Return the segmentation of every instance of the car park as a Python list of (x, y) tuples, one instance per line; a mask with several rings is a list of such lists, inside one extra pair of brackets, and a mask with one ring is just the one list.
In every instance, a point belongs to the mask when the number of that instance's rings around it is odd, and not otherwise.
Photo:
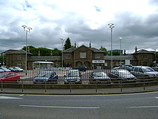
[(18, 73), (12, 72), (4, 72), (0, 73), (0, 82), (18, 82), (20, 79), (20, 75)]
[(158, 72), (151, 68), (152, 67), (146, 66), (133, 66), (132, 70), (131, 71), (132, 74), (139, 78), (154, 78), (158, 77)]
[(76, 83), (81, 84), (82, 83), (81, 76), (82, 76), (79, 70), (75, 69), (74, 70), (72, 69), (71, 71), (70, 69), (66, 75), (64, 75), (64, 84)]
[(90, 84), (97, 83), (110, 83), (111, 81), (110, 77), (103, 71), (94, 71), (92, 72), (91, 73), (89, 79)]
[(125, 69), (112, 69), (110, 73), (108, 75), (111, 79), (113, 81), (135, 81), (138, 79), (136, 77), (127, 70)]
[(33, 83), (53, 83), (57, 84), (58, 74), (57, 76), (56, 72), (52, 71), (43, 71), (39, 73), (39, 76), (38, 74), (35, 78), (34, 76)]

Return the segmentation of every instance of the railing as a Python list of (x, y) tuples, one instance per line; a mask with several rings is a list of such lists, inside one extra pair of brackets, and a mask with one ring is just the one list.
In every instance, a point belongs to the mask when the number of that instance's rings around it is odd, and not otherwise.
[[(20, 93), (33, 94), (31, 93), (40, 94), (86, 94), (107, 94), (112, 93), (110, 94), (121, 93), (131, 93), (149, 91), (157, 91), (158, 89), (158, 78), (150, 78), (138, 79), (135, 81), (127, 81), (120, 79), (113, 82), (114, 81), (106, 82), (108, 81), (98, 82), (93, 81), (95, 82), (91, 84), (90, 84), (89, 80), (89, 76), (92, 71), (92, 70), (87, 71), (85, 72), (81, 72), (82, 76), (82, 84), (73, 84), (75, 83), (64, 84), (64, 76), (67, 72), (67, 70), (55, 70), (58, 75), (59, 75), (58, 82), (57, 84), (47, 83), (48, 82), (34, 84), (33, 82), (33, 78), (39, 73), (42, 71), (40, 70), (32, 70), (34, 71), (29, 71), (27, 77), (24, 72), (22, 73), (18, 73), (21, 75), (21, 79), (16, 82), (6, 82), (0, 81), (0, 92), (3, 93)], [(110, 70), (104, 70), (108, 75), (109, 71)]]

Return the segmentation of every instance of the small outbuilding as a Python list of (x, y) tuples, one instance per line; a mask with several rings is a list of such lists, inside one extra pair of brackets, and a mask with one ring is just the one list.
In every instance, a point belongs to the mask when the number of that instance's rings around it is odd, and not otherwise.
[(53, 67), (54, 63), (53, 62), (43, 61), (36, 61), (34, 62), (33, 63), (33, 68), (36, 69), (51, 69)]

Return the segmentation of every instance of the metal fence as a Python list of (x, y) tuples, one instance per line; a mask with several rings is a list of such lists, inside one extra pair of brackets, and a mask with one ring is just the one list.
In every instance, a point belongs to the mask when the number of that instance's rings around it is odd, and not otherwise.
[[(158, 78), (143, 78), (138, 79), (135, 81), (126, 81), (121, 79), (117, 80), (114, 83), (113, 81), (109, 82), (104, 81), (100, 83), (101, 82), (95, 82), (91, 84), (89, 80), (90, 80), (90, 74), (95, 70), (88, 70), (85, 72), (81, 72), (82, 77), (81, 75), (82, 84), (68, 83), (70, 84), (64, 84), (64, 75), (66, 75), (68, 71), (69, 70), (58, 70), (54, 69), (56, 70), (51, 70), (56, 72), (58, 76), (57, 84), (47, 83), (48, 82), (34, 84), (33, 81), (34, 77), (38, 75), (42, 70), (29, 70), (26, 76), (25, 72), (18, 73), (21, 75), (21, 79), (16, 82), (6, 82), (0, 81), (0, 88), (1, 88), (0, 92), (3, 93), (14, 93), (39, 94), (106, 94), (125, 93), (131, 93), (149, 91), (157, 91), (158, 89), (158, 85), (157, 87), (158, 82)], [(103, 71), (108, 74), (109, 74), (110, 70), (101, 70)]]

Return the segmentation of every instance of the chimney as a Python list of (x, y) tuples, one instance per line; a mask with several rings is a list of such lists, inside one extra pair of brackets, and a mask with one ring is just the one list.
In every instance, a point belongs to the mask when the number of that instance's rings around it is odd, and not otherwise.
[(91, 43), (90, 41), (89, 46), (91, 49)]
[(137, 45), (135, 48), (135, 53), (137, 53)]

